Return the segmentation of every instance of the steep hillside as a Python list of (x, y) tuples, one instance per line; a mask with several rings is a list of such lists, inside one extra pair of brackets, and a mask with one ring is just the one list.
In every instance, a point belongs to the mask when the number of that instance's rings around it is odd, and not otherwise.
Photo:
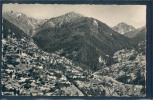
[[(73, 96), (84, 96), (84, 94), (65, 77), (70, 76), (74, 77), (73, 76), (75, 75), (70, 75), (70, 71), (72, 74), (74, 70), (76, 71), (83, 76), (86, 71), (81, 69), (79, 66), (75, 66), (72, 62), (71, 60), (67, 59), (56, 54), (51, 54), (43, 51), (38, 48), (34, 43), (30, 37), (17, 27), (13, 24), (4, 19), (3, 20), (3, 28), (2, 35), (3, 33), (2, 42), (2, 51), (1, 72), (1, 83), (2, 95), (9, 96), (7, 95), (16, 96), (37, 96), (35, 95), (44, 96), (68, 96), (66, 95)], [(66, 86), (66, 89), (62, 88)], [(66, 72), (69, 71), (69, 73)]]
[(7, 38), (9, 36), (7, 35), (12, 36), (13, 36), (17, 38), (18, 39), (24, 38), (28, 38), (27, 34), (26, 34), (20, 29), (15, 25), (11, 23), (7, 20), (6, 19), (2, 19), (3, 23), (2, 33), (4, 33), (6, 34), (3, 34), (3, 38)]
[[(141, 95), (145, 95), (146, 76), (146, 63), (145, 46), (145, 42), (142, 42), (141, 44), (140, 42), (136, 50), (128, 50), (126, 49), (120, 50), (114, 53), (113, 59), (115, 63), (110, 66), (104, 66), (103, 69), (100, 70), (94, 73), (94, 75), (111, 77), (112, 78), (119, 82), (130, 85), (134, 86), (138, 86), (138, 88), (135, 87), (134, 91), (136, 91), (133, 93), (138, 93), (137, 89), (138, 91), (140, 88)], [(135, 94), (131, 94), (129, 95), (133, 95)], [(113, 81), (112, 83), (114, 83)]]
[[(71, 20), (69, 21), (65, 21), (60, 25), (50, 26), (40, 31), (36, 34), (33, 37), (33, 38), (35, 42), (39, 47), (45, 51), (49, 52), (53, 52), (60, 51), (60, 54), (77, 62), (88, 66), (92, 69), (95, 70), (99, 69), (102, 64), (102, 61), (98, 60), (100, 59), (104, 61), (104, 63), (108, 63), (107, 59), (112, 56), (115, 51), (125, 48), (129, 48), (132, 46), (128, 38), (114, 31), (105, 24), (93, 18), (83, 17), (85, 16), (80, 16), (80, 14), (75, 13), (75, 14), (71, 12), (72, 13), (68, 13), (68, 15), (71, 14)], [(59, 17), (61, 17), (67, 19), (68, 19), (67, 14), (65, 15)], [(45, 25), (47, 24), (47, 25), (51, 22), (53, 22), (51, 18)], [(73, 17), (74, 14), (74, 19)]]
[(132, 41), (136, 44), (138, 44), (146, 40), (146, 27), (144, 27), (140, 30), (141, 31), (137, 33), (132, 39)]
[(114, 54), (113, 59), (114, 59), (116, 63), (111, 65), (112, 66), (108, 66), (104, 68), (98, 72), (96, 73), (98, 74), (105, 75), (113, 78), (123, 83), (128, 84), (142, 85), (145, 86), (145, 78), (146, 74), (145, 71), (146, 65), (146, 61), (145, 54), (143, 52), (139, 52), (139, 53), (133, 49), (134, 50), (127, 50), (123, 49), (123, 50), (118, 51)]

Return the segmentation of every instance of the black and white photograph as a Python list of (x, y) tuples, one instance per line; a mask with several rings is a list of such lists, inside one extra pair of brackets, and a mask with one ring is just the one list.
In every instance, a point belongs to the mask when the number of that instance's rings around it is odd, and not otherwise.
[(85, 4), (25, 4), (11, 3), (2, 5), (2, 36), (1, 79), (1, 94), (4, 96), (85, 96), (124, 97), (146, 97), (146, 31), (147, 33), (146, 24), (146, 5), (113, 5), (91, 4), (93, 5)]

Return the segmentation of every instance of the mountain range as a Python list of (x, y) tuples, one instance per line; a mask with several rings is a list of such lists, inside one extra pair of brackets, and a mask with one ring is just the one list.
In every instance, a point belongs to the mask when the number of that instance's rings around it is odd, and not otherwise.
[[(39, 20), (32, 18), (28, 17), (24, 14), (12, 11), (3, 13), (3, 17), (2, 19), (3, 23), (2, 32), (2, 91), (3, 95), (17, 95), (15, 90), (21, 90), (17, 92), (18, 96), (19, 95), (63, 96), (145, 96), (145, 72), (146, 60), (145, 51), (146, 47), (145, 43), (146, 27), (143, 27), (139, 29), (133, 29), (132, 31), (126, 32), (122, 34), (115, 31), (110, 27), (104, 23), (94, 18), (88, 17), (75, 12), (70, 12), (66, 14), (56, 17), (45, 20)], [(11, 94), (12, 89), (14, 87), (14, 94)], [(12, 71), (11, 73), (8, 71)]]
[(11, 11), (7, 11), (9, 12), (4, 12), (2, 15), (2, 17), (12, 23), (25, 33), (29, 35), (29, 36), (33, 36), (35, 32), (36, 29), (42, 24), (46, 21), (46, 19), (42, 20), (40, 20), (29, 17), (22, 13)]
[[(84, 66), (89, 69), (96, 70), (100, 69), (103, 64), (107, 64), (108, 65), (112, 63), (111, 59), (112, 59), (113, 54), (117, 51), (123, 49), (128, 49), (133, 48), (138, 41), (144, 40), (144, 31), (143, 30), (137, 33), (139, 35), (135, 35), (135, 37), (131, 38), (125, 35), (125, 36), (113, 30), (114, 29), (120, 29), (124, 31), (122, 32), (126, 32), (132, 30), (136, 30), (135, 28), (131, 26), (124, 23), (120, 23), (112, 29), (109, 26), (102, 22), (96, 19), (84, 16), (84, 15), (74, 12), (70, 12), (64, 15), (63, 15), (45, 20), (37, 20), (33, 18), (29, 17), (28, 17), (24, 14), (16, 12), (10, 11), (8, 12), (3, 13), (3, 19), (5, 20), (11, 24), (13, 24), (29, 36), (32, 37), (35, 43), (41, 49), (45, 51), (50, 53), (55, 52), (60, 52), (60, 55), (64, 56), (72, 60), (78, 64)], [(102, 61), (98, 60), (101, 59)]]
[[(45, 27), (45, 30), (44, 28), (39, 32), (34, 35), (33, 38), (36, 44), (42, 49), (47, 52), (53, 52), (62, 50), (61, 51), (61, 55), (65, 56), (77, 62), (88, 66), (94, 70), (96, 70), (100, 68), (101, 64), (98, 60), (101, 56), (103, 60), (109, 59), (109, 55), (111, 57), (115, 51), (125, 48), (129, 48), (132, 46), (130, 40), (126, 37), (112, 30), (110, 27), (96, 19), (83, 16), (80, 14), (72, 12), (69, 13), (55, 18), (53, 18), (49, 19), (45, 24), (40, 27)], [(56, 23), (54, 21), (56, 18)], [(61, 23), (59, 25), (58, 21), (59, 22)], [(54, 26), (52, 26), (53, 24), (54, 22)], [(46, 29), (46, 25), (47, 23), (47, 27)], [(51, 25), (48, 24), (52, 23)]]

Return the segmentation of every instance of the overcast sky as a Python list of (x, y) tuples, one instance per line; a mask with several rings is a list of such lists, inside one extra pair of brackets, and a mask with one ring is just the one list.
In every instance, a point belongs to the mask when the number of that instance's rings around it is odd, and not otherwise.
[(103, 22), (112, 27), (113, 26), (121, 22), (124, 22), (130, 25), (132, 25), (136, 28), (142, 27), (142, 26), (146, 25), (146, 6), (144, 5), (84, 5), (86, 4), (78, 5), (70, 5), (54, 4), (4, 4), (2, 10), (4, 12), (12, 10), (17, 12), (21, 12), (27, 15), (27, 16), (39, 19), (50, 19), (48, 18), (59, 16), (72, 11), (75, 11), (84, 15), (85, 16), (92, 17), (97, 19)]

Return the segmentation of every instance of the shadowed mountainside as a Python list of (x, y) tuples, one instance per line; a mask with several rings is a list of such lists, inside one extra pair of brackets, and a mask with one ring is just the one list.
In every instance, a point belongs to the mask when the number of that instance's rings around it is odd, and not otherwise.
[[(131, 44), (130, 40), (126, 37), (114, 31), (105, 24), (93, 18), (84, 17), (79, 15), (81, 14), (73, 13), (72, 12), (65, 15), (61, 16), (60, 16), (63, 20), (58, 22), (62, 23), (61, 25), (57, 24), (54, 26), (50, 26), (40, 31), (33, 36), (33, 38), (35, 42), (39, 47), (45, 51), (50, 52), (61, 51), (60, 54), (77, 62), (89, 66), (91, 69), (96, 70), (101, 66), (101, 62), (99, 62), (99, 59), (101, 59), (108, 63), (107, 60), (112, 56), (115, 51), (120, 50), (124, 48), (131, 48)], [(54, 23), (54, 19), (51, 19), (44, 24), (45, 25), (50, 23)], [(67, 20), (69, 17), (66, 15), (71, 14), (71, 19)], [(57, 20), (61, 18), (57, 17)]]

